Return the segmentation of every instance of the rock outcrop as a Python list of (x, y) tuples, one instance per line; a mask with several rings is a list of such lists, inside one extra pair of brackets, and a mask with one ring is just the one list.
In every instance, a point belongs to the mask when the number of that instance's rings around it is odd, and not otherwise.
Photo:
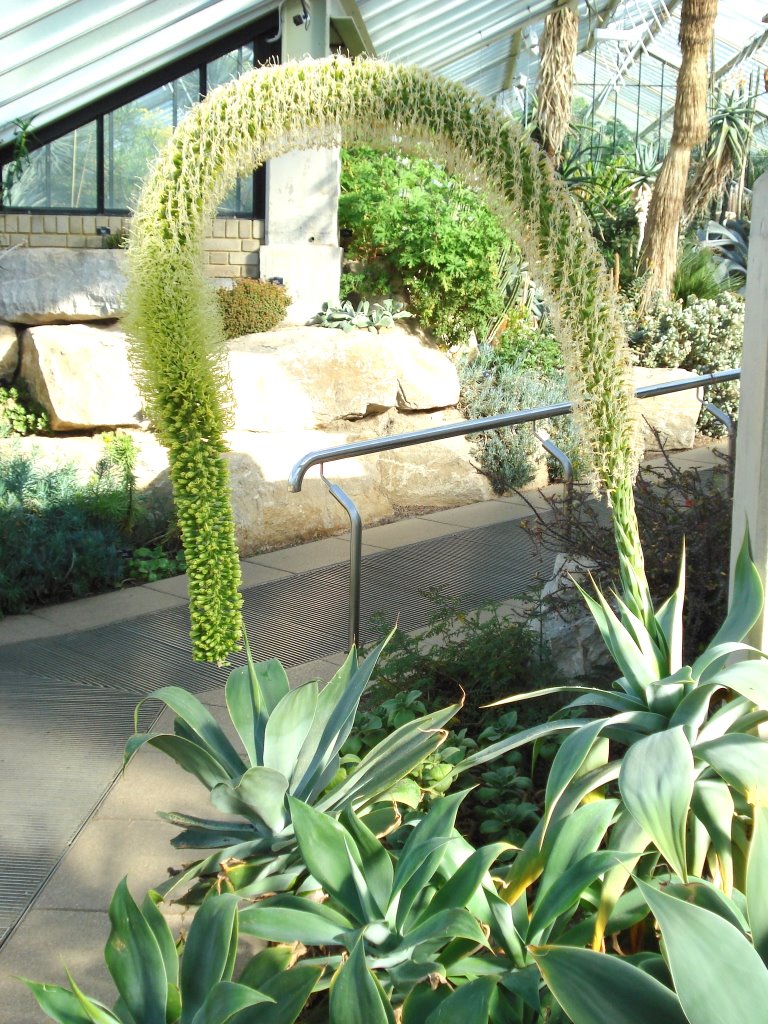
[(0, 322), (0, 382), (6, 383), (12, 380), (17, 368), (19, 348), (16, 329), (10, 324)]
[(454, 365), (444, 353), (426, 347), (400, 327), (379, 335), (360, 330), (346, 332), (310, 326), (249, 335), (230, 342), (230, 368), (236, 404), (236, 429), (261, 432), (322, 429), (337, 426), (340, 420), (357, 420), (389, 410), (429, 410), (455, 406), (459, 397), (459, 380)]
[[(659, 450), (659, 442), (666, 449), (681, 449), (693, 447), (697, 423), (701, 410), (701, 403), (694, 388), (652, 398), (643, 399), (640, 403), (641, 422), (643, 434), (643, 446), (645, 450)], [(696, 374), (677, 368), (649, 368), (635, 367), (634, 374), (636, 388), (693, 378)]]
[(91, 321), (117, 318), (123, 314), (126, 283), (125, 268), (126, 253), (121, 250), (102, 250), (43, 248), (16, 248), (1, 254), (2, 287), (0, 291), (0, 319), (13, 323), (32, 325)]
[(128, 347), (124, 333), (116, 327), (71, 324), (67, 325), (47, 325), (29, 328), (24, 333), (22, 339), (21, 375), (35, 400), (49, 412), (52, 431), (65, 431), (138, 425), (142, 418), (142, 402), (132, 376), (128, 359)]

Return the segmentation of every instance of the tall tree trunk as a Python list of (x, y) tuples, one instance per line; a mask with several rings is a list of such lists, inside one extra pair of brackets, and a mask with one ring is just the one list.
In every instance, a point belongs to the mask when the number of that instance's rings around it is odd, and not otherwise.
[(681, 12), (680, 41), (682, 60), (678, 78), (671, 143), (655, 186), (649, 209), (641, 261), (641, 270), (647, 273), (641, 304), (646, 309), (657, 294), (670, 295), (676, 266), (679, 230), (692, 147), (704, 143), (709, 132), (706, 107), (708, 80), (708, 62), (717, 11), (717, 0), (683, 0)]
[(578, 40), (578, 11), (564, 5), (551, 13), (546, 18), (543, 34), (537, 90), (537, 121), (540, 141), (547, 154), (556, 162), (559, 158), (564, 138), (569, 128), (571, 116), (574, 69)]

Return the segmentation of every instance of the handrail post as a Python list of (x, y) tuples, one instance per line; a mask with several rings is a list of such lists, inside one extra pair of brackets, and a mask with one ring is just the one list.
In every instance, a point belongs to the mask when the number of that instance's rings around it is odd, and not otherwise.
[(347, 513), (350, 525), (350, 581), (348, 619), (349, 629), (349, 648), (359, 645), (361, 567), (362, 555), (362, 519), (354, 502), (342, 488), (328, 480), (323, 473), (324, 466), (320, 463), (320, 476), (332, 496), (344, 509)]

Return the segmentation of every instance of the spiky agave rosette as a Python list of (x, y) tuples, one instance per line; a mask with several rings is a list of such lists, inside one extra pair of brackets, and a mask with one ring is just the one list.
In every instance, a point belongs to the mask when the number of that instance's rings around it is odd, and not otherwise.
[(422, 70), (367, 59), (354, 61), (336, 58), (259, 68), (214, 91), (184, 118), (147, 178), (134, 217), (129, 254), (128, 320), (134, 369), (158, 437), (168, 449), (171, 477), (188, 567), (193, 646), (197, 659), (222, 662), (238, 647), (241, 629), (238, 560), (225, 454), (231, 396), (223, 335), (210, 284), (204, 277), (202, 247), (205, 230), (232, 181), (258, 164), (297, 148), (315, 148), (362, 143), (400, 147), (429, 156), (480, 189), (521, 248), (545, 294), (564, 353), (570, 393), (596, 481), (604, 485), (615, 507), (623, 580), (650, 616), (631, 488), (638, 456), (629, 360), (610, 282), (585, 220), (539, 148), (485, 98)]

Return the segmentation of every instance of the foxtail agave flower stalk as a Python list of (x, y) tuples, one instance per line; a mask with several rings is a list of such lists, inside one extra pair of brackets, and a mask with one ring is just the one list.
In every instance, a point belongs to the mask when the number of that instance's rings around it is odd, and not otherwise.
[(225, 439), (231, 401), (223, 334), (210, 283), (204, 278), (202, 252), (205, 230), (233, 179), (265, 161), (294, 149), (364, 143), (389, 147), (394, 137), (405, 151), (427, 153), (483, 192), (531, 266), (549, 304), (564, 354), (570, 393), (597, 481), (605, 486), (616, 510), (623, 583), (636, 610), (652, 621), (630, 488), (638, 455), (628, 356), (610, 282), (585, 220), (541, 151), (488, 100), (423, 70), (375, 61), (333, 59), (259, 68), (214, 91), (182, 121), (145, 181), (134, 216), (129, 254), (128, 324), (134, 369), (157, 434), (169, 451), (170, 471), (188, 567), (193, 644), (196, 658), (221, 662), (240, 644), (239, 568), (229, 491)]

